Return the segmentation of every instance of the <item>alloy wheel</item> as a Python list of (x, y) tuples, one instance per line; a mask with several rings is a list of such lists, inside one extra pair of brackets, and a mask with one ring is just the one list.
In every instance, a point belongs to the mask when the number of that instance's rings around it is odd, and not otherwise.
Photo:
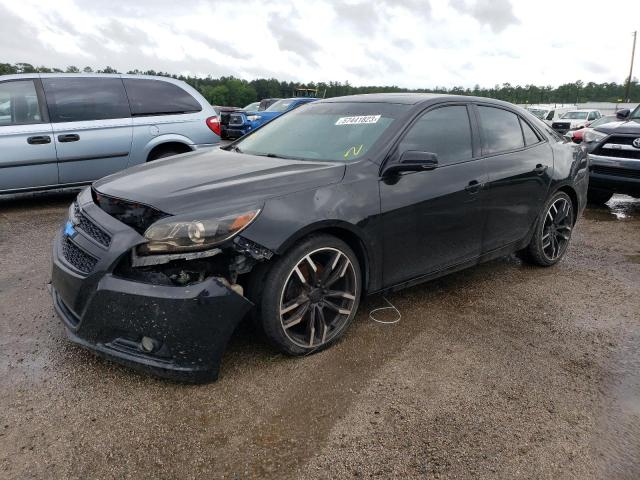
[(294, 267), (289, 274), (283, 288), (280, 301), (280, 318), (282, 329), (289, 340), (299, 346), (307, 348), (317, 348), (329, 342), (339, 333), (348, 322), (356, 304), (358, 284), (354, 267), (346, 254), (335, 248), (326, 247), (318, 249), (304, 256)]
[(561, 197), (551, 204), (546, 214), (542, 231), (542, 250), (549, 261), (554, 261), (562, 255), (567, 247), (571, 236), (573, 219), (572, 208), (571, 202), (565, 198)]

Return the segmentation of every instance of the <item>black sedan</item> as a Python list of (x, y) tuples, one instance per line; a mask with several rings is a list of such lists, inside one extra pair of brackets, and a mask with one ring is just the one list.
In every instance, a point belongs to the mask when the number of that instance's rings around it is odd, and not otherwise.
[(564, 256), (576, 221), (586, 202), (588, 167), (584, 149), (561, 138), (533, 115), (508, 103), (483, 98), (410, 94), (376, 94), (322, 100), (289, 112), (234, 143), (211, 152), (190, 153), (139, 166), (105, 178), (82, 192), (70, 207), (69, 218), (54, 240), (52, 290), (55, 307), (72, 340), (112, 359), (165, 376), (193, 381), (216, 380), (222, 354), (232, 332), (243, 318), (252, 316), (269, 341), (288, 355), (304, 355), (331, 345), (344, 334), (357, 311), (362, 295), (391, 290), (422, 282), (513, 252), (540, 266), (552, 266)]

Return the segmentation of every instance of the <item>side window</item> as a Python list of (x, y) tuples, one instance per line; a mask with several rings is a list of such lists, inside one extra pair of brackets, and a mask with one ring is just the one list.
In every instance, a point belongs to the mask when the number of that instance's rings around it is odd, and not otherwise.
[(203, 110), (201, 106), (188, 92), (177, 86), (171, 83), (159, 80), (153, 80), (124, 78), (124, 83), (131, 107), (131, 111), (134, 116), (173, 114), (196, 112)]
[(20, 80), (0, 83), (0, 126), (30, 124), (42, 122), (40, 107), (36, 90), (33, 80)]
[(414, 150), (434, 153), (438, 155), (439, 164), (444, 165), (472, 159), (471, 128), (466, 106), (446, 106), (429, 111), (417, 120), (400, 142), (399, 147), (400, 152)]
[(524, 147), (523, 136), (518, 117), (516, 114), (500, 108), (479, 106), (480, 121), (483, 134), (483, 144), (482, 148), (483, 154), (489, 154), (507, 151)]
[(590, 112), (588, 116), (587, 120), (592, 121), (597, 119), (596, 113), (594, 112)]
[(51, 118), (54, 123), (84, 121), (125, 118), (130, 117), (130, 111), (123, 85), (120, 78), (81, 77), (58, 77), (42, 79)]
[(548, 114), (546, 118), (546, 120), (553, 120), (555, 114), (555, 110), (551, 110)]
[(540, 140), (538, 136), (528, 123), (521, 119), (520, 120), (525, 140), (527, 146), (539, 143)]

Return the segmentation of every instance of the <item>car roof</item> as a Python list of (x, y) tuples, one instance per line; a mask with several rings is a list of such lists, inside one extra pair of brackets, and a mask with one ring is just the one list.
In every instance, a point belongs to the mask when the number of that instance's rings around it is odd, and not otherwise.
[(172, 77), (137, 74), (128, 74), (90, 73), (81, 72), (75, 73), (63, 73), (57, 72), (55, 73), (34, 73), (20, 74), (4, 75), (0, 76), (0, 81), (10, 80), (44, 78), (71, 78), (75, 77), (80, 78), (121, 78), (126, 79), (130, 78), (134, 79), (153, 80), (157, 80), (175, 84), (179, 84), (184, 85), (186, 82)]
[(512, 108), (519, 108), (512, 103), (485, 97), (481, 97), (461, 95), (426, 93), (376, 93), (374, 94), (362, 94), (358, 95), (328, 98), (320, 101), (326, 103), (344, 103), (349, 102), (372, 103), (389, 103), (409, 105), (414, 105), (432, 103), (436, 101), (443, 102), (449, 101), (454, 102), (458, 101), (483, 103)]

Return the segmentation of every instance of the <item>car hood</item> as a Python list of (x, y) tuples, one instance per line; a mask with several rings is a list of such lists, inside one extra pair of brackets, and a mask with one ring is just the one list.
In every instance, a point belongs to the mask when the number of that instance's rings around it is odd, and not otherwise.
[(218, 211), (243, 206), (261, 204), (268, 198), (339, 182), (344, 176), (345, 164), (341, 162), (321, 162), (290, 160), (243, 154), (226, 151), (219, 148), (212, 151), (188, 153), (137, 166), (104, 178), (94, 183), (94, 188), (102, 194), (145, 204), (174, 215), (209, 209)]
[(595, 130), (604, 133), (609, 134), (613, 133), (622, 134), (636, 134), (640, 135), (640, 120), (635, 119), (633, 120), (620, 121), (609, 123), (607, 123), (597, 127), (595, 127)]

